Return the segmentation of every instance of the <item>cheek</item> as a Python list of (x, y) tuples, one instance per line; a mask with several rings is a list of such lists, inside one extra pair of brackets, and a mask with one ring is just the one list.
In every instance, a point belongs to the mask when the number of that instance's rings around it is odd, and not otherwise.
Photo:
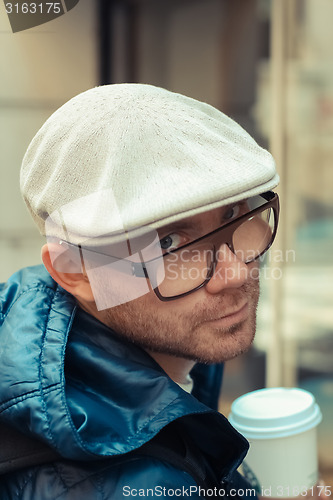
[(123, 272), (117, 267), (121, 264), (115, 263), (116, 264), (87, 269), (87, 273), (91, 289), (93, 294), (97, 309), (100, 311), (135, 301), (136, 299), (150, 295), (156, 295), (149, 291), (148, 281), (144, 278), (133, 276)]
[(259, 282), (260, 272), (260, 265), (258, 261), (255, 261), (247, 265), (248, 269), (248, 274), (249, 280), (255, 282)]

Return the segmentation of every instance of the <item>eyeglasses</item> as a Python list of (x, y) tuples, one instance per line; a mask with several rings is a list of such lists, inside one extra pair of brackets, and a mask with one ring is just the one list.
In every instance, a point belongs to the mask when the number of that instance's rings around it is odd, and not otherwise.
[[(146, 237), (122, 242), (119, 246), (113, 245), (108, 251), (91, 247), (88, 243), (84, 245), (78, 245), (81, 263), (86, 269), (104, 266), (109, 266), (122, 274), (134, 277), (147, 279), (156, 295), (161, 301), (171, 301), (185, 296), (205, 286), (213, 276), (218, 263), (224, 261), (224, 244), (241, 261), (247, 264), (259, 259), (272, 245), (277, 231), (279, 212), (279, 202), (278, 195), (270, 191), (231, 206), (231, 212), (232, 220), (215, 230), (179, 247), (164, 251), (162, 242), (169, 238), (161, 238), (155, 230)], [(77, 249), (76, 245), (63, 241), (68, 247)], [(235, 208), (241, 212), (235, 214)]]
[(223, 256), (222, 246), (226, 245), (237, 258), (246, 264), (250, 263), (258, 259), (269, 249), (273, 242), (277, 231), (279, 211), (279, 202), (278, 195), (272, 192), (268, 192), (247, 200), (246, 205), (249, 210), (232, 221), (209, 233), (176, 249), (166, 252), (162, 257), (153, 259), (143, 264), (132, 263), (132, 271), (135, 276), (148, 278), (155, 293), (160, 300), (168, 301), (183, 297), (205, 286), (213, 276), (217, 265)]

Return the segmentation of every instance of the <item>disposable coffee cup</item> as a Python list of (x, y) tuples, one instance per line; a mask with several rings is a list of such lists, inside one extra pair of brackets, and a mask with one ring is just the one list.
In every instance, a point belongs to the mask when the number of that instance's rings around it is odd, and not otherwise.
[(250, 442), (250, 447), (242, 467), (242, 472), (261, 496), (271, 497), (288, 498), (304, 495), (306, 491), (314, 487), (318, 480), (318, 468), (316, 428), (322, 419), (322, 415), (313, 395), (307, 391), (296, 388), (273, 388), (254, 391), (246, 394), (235, 400), (231, 406), (230, 423)]

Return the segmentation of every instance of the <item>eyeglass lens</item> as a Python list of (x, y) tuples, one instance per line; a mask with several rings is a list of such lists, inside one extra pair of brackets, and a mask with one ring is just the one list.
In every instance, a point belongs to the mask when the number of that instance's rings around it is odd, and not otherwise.
[[(223, 244), (227, 244), (238, 259), (246, 263), (252, 262), (265, 252), (271, 243), (276, 223), (274, 209), (268, 208), (251, 216), (240, 223), (237, 220), (227, 228), (222, 228), (210, 235), (173, 253), (165, 255), (163, 259), (159, 259), (149, 265), (155, 268), (148, 268), (149, 276), (156, 275), (156, 286), (161, 296), (166, 298), (184, 294), (198, 287), (205, 282), (212, 272), (213, 266), (224, 260)], [(151, 284), (155, 288), (154, 283)]]

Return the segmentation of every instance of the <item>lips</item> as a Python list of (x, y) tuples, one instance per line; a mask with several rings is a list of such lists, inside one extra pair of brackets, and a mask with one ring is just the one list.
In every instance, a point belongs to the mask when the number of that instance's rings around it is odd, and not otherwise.
[(249, 306), (247, 301), (242, 306), (236, 309), (231, 310), (219, 317), (215, 319), (208, 320), (207, 323), (210, 323), (215, 326), (230, 326), (233, 324), (241, 322), (247, 319), (249, 312)]
[(243, 309), (248, 307), (248, 303), (247, 302), (239, 308), (235, 310), (229, 312), (218, 318), (217, 319), (217, 320), (227, 318), (227, 317), (235, 315), (240, 313), (244, 310)]

